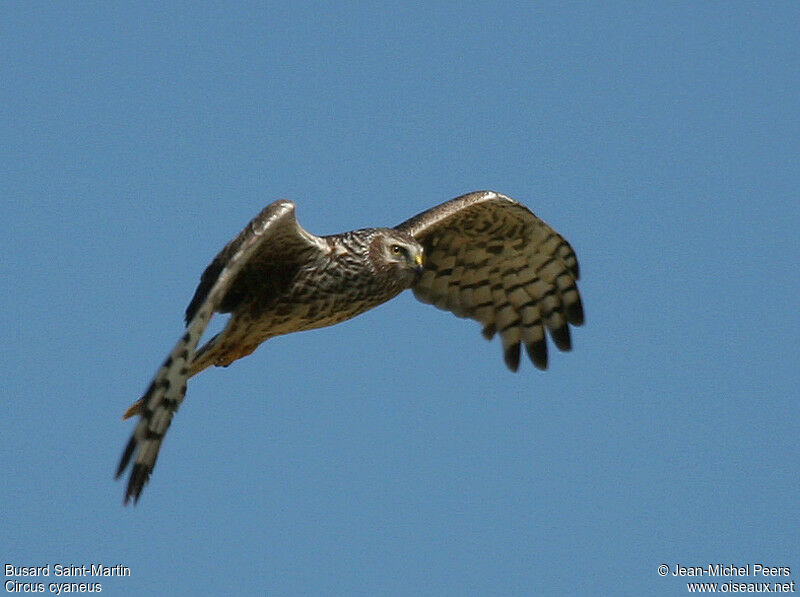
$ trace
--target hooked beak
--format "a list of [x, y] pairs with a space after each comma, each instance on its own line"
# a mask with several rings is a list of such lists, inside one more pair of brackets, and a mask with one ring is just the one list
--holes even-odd
[[415, 264], [415, 271], [416, 271], [419, 276], [423, 273], [424, 269], [423, 261], [423, 257], [422, 253], [420, 253], [416, 255], [414, 260]]

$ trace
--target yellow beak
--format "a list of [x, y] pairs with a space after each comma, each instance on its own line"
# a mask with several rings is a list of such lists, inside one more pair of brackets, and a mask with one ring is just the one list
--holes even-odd
[[423, 254], [420, 253], [415, 256], [414, 262], [416, 267], [415, 268], [417, 275], [421, 275], [422, 274], [424, 270], [423, 263]]

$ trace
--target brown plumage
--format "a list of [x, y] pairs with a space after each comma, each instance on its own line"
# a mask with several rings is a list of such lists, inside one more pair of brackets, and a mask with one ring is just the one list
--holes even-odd
[[[152, 472], [164, 435], [185, 394], [188, 379], [211, 365], [226, 366], [256, 349], [266, 338], [335, 324], [358, 315], [411, 288], [418, 300], [481, 322], [485, 338], [500, 334], [507, 366], [514, 371], [519, 367], [521, 343], [537, 368], [547, 367], [545, 328], [556, 346], [563, 351], [572, 348], [568, 324], [581, 325], [584, 314], [576, 285], [579, 270], [575, 253], [564, 239], [522, 205], [499, 193], [484, 191], [458, 197], [422, 213], [393, 228], [372, 228], [323, 237], [314, 236], [301, 228], [295, 219], [293, 202], [282, 200], [269, 205], [217, 255], [206, 269], [186, 312], [186, 331], [157, 372], [144, 396], [127, 410], [124, 417], [141, 416], [120, 461], [117, 478], [134, 462], [124, 498], [137, 501]], [[214, 312], [232, 313], [226, 328], [198, 350], [197, 344]]]

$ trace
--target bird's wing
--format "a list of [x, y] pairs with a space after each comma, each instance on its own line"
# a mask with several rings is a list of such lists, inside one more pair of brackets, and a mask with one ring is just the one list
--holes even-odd
[[[185, 318], [187, 325], [194, 316], [225, 268], [233, 266], [236, 260], [237, 272], [251, 268], [258, 268], [263, 264], [282, 262], [295, 262], [301, 260], [307, 252], [316, 252], [329, 250], [325, 240], [304, 230], [296, 221], [293, 202], [286, 200], [279, 200], [266, 207], [232, 240], [222, 249], [202, 274], [200, 282], [192, 299], [186, 309]], [[241, 293], [236, 286], [243, 286], [242, 291], [246, 291], [246, 285], [237, 285], [235, 273], [214, 308], [217, 312], [229, 312], [234, 310]], [[241, 249], [245, 246], [254, 243], [258, 245], [244, 257], [238, 256]], [[260, 242], [269, 238], [269, 243]]]
[[505, 362], [513, 372], [519, 368], [521, 342], [534, 364], [543, 370], [547, 365], [545, 327], [556, 346], [565, 351], [571, 348], [569, 324], [582, 325], [584, 318], [582, 304], [576, 284], [579, 274], [578, 262], [574, 251], [566, 240], [524, 206], [504, 195], [490, 191], [481, 191], [459, 197], [421, 213], [396, 227], [414, 237], [424, 246], [424, 271], [412, 288], [417, 299], [463, 317], [475, 319], [483, 325], [483, 335], [490, 340], [498, 332], [502, 340]]
[[206, 270], [187, 312], [187, 324], [185, 332], [159, 369], [142, 399], [128, 413], [139, 414], [140, 418], [121, 458], [116, 474], [117, 478], [134, 462], [125, 493], [125, 503], [132, 499], [136, 502], [153, 469], [164, 436], [185, 394], [192, 361], [196, 353], [198, 343], [214, 312], [219, 311], [231, 289], [235, 286], [237, 277], [248, 264], [275, 255], [302, 254], [304, 250], [321, 252], [327, 245], [323, 240], [303, 230], [296, 221], [293, 202], [281, 200], [268, 205], [223, 249]]

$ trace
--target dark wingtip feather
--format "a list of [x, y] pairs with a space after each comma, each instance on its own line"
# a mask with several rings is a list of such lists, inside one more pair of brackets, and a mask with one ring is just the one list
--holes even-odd
[[124, 497], [124, 504], [127, 505], [132, 497], [134, 505], [136, 504], [145, 485], [149, 479], [150, 472], [146, 466], [139, 464], [135, 464], [131, 473]]
[[569, 329], [567, 325], [562, 325], [564, 326], [548, 330], [557, 348], [563, 351], [571, 351], [571, 339]]
[[543, 339], [538, 341], [529, 343], [526, 344], [526, 351], [534, 366], [541, 370], [546, 370], [548, 366], [548, 357], [546, 341]]
[[487, 340], [491, 340], [494, 336], [496, 332], [496, 326], [493, 324], [488, 324], [483, 327], [482, 333], [483, 337]]
[[132, 435], [123, 453], [119, 463], [115, 477], [115, 480], [119, 478], [127, 467], [130, 460], [133, 454], [137, 444], [136, 439], [134, 435]]
[[581, 325], [585, 322], [584, 316], [584, 312], [580, 296], [577, 296], [576, 301], [566, 305], [566, 313], [569, 323], [576, 325]]
[[518, 370], [520, 361], [520, 345], [518, 342], [507, 347], [504, 353], [504, 358], [505, 362], [508, 367], [512, 372], [516, 372]]

